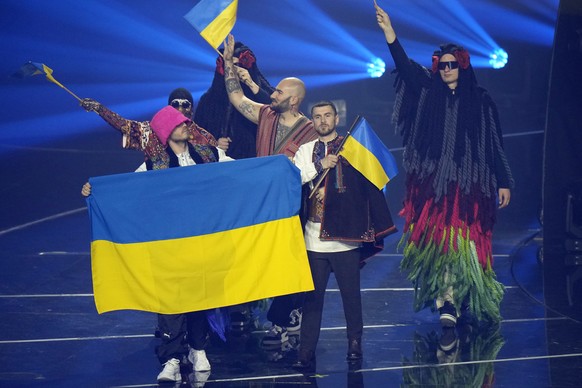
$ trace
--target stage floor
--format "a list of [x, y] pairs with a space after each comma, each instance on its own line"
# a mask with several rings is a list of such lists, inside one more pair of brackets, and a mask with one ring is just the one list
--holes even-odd
[[[295, 361], [297, 336], [281, 346], [265, 349], [260, 346], [260, 339], [265, 333], [263, 316], [259, 315], [259, 328], [238, 334], [231, 334], [226, 344], [214, 337], [206, 353], [213, 367], [210, 374], [193, 374], [184, 368], [182, 386], [229, 387], [261, 387], [290, 386], [345, 387], [446, 386], [543, 387], [580, 386], [582, 366], [582, 324], [574, 319], [549, 311], [544, 304], [542, 267], [537, 258], [539, 243], [536, 230], [497, 231], [494, 243], [495, 269], [499, 280], [507, 287], [502, 309], [503, 320], [499, 327], [480, 330], [460, 326], [456, 350], [447, 354], [437, 349], [440, 330], [437, 315], [428, 311], [412, 312], [412, 289], [398, 268], [401, 255], [396, 248], [400, 233], [387, 239], [386, 249], [361, 271], [365, 330], [363, 339], [364, 359], [360, 365], [350, 365], [345, 360], [346, 349], [345, 324], [339, 293], [332, 275], [326, 296], [322, 333], [317, 350], [316, 372], [299, 373], [290, 366]], [[89, 246], [89, 224], [86, 210], [81, 208], [58, 217], [1, 232], [0, 313], [0, 386], [103, 387], [140, 387], [155, 386], [160, 367], [154, 353], [156, 317], [153, 313], [126, 311], [97, 314], [93, 300]]]

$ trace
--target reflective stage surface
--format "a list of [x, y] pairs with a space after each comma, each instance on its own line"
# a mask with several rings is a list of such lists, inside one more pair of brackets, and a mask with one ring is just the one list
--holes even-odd
[[[257, 327], [238, 333], [229, 333], [227, 343], [213, 337], [207, 352], [212, 368], [211, 374], [195, 374], [184, 368], [182, 386], [234, 387], [316, 386], [321, 387], [464, 386], [526, 387], [579, 386], [582, 373], [582, 325], [579, 321], [548, 309], [544, 305], [542, 265], [537, 256], [540, 242], [536, 230], [496, 230], [494, 247], [496, 276], [507, 287], [502, 309], [503, 320], [498, 327], [480, 327], [458, 324], [451, 351], [443, 352], [439, 347], [441, 331], [437, 315], [428, 311], [412, 312], [412, 289], [398, 268], [401, 256], [396, 247], [400, 233], [387, 239], [386, 249], [361, 270], [365, 328], [363, 340], [364, 359], [361, 364], [348, 364], [345, 360], [347, 345], [341, 299], [332, 275], [326, 296], [323, 328], [316, 355], [316, 370], [299, 373], [291, 367], [296, 357], [297, 336], [290, 336], [286, 343], [266, 349], [260, 346], [260, 339], [266, 332], [264, 313], [257, 315]], [[156, 375], [161, 370], [153, 351], [158, 340], [154, 336], [156, 319], [153, 313], [125, 311], [97, 315], [93, 300], [86, 209], [81, 209], [62, 216], [0, 234], [2, 260], [0, 310], [0, 386], [106, 387], [111, 386], [139, 387], [156, 386]]]

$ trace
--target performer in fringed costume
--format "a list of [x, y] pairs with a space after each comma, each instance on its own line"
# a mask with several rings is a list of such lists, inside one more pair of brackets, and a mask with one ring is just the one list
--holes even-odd
[[442, 327], [455, 327], [457, 317], [467, 311], [478, 320], [497, 321], [501, 319], [499, 309], [504, 290], [493, 272], [492, 231], [495, 222], [497, 204], [501, 208], [508, 205], [513, 181], [503, 147], [501, 130], [496, 106], [487, 91], [478, 85], [470, 61], [469, 53], [462, 47], [452, 44], [443, 45], [432, 57], [432, 69], [428, 70], [408, 58], [397, 38], [387, 13], [376, 5], [377, 22], [383, 31], [396, 66], [396, 98], [392, 120], [403, 137], [404, 147], [404, 168], [407, 173], [406, 194], [401, 214], [405, 219], [404, 233], [401, 242], [404, 247], [401, 266], [415, 286], [414, 307], [416, 311], [431, 306], [439, 311]]

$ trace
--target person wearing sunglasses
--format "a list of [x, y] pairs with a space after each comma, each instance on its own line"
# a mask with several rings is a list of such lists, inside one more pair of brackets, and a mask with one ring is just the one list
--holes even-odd
[[[184, 113], [191, 109], [192, 104], [188, 92], [183, 89], [171, 94], [169, 104], [155, 114], [151, 121], [138, 124], [145, 125], [152, 133], [142, 132], [148, 138], [139, 140], [144, 145], [141, 149], [146, 156], [146, 169], [138, 168], [136, 172], [152, 169], [163, 169], [196, 165], [216, 162], [220, 159], [209, 133], [199, 129]], [[182, 380], [180, 366], [187, 357], [196, 375], [209, 377], [211, 367], [205, 352], [208, 342], [210, 327], [207, 316], [210, 311], [196, 311], [187, 313], [171, 314], [157, 314], [158, 327], [156, 336], [160, 338], [160, 342], [155, 351], [159, 361], [163, 368], [156, 378], [159, 383], [179, 382]], [[91, 195], [92, 189], [88, 181], [82, 188], [81, 193], [85, 198]], [[130, 139], [128, 148], [139, 148]], [[130, 133], [130, 137], [135, 137], [136, 133]], [[173, 105], [179, 105], [180, 111]], [[125, 128], [120, 129], [125, 135]], [[168, 163], [164, 162], [167, 156]]]
[[[109, 124], [123, 134], [122, 146], [128, 149], [143, 150], [146, 154], [146, 161], [135, 171], [142, 171], [154, 169], [167, 168], [173, 159], [171, 149], [160, 145], [148, 121], [138, 121], [126, 119], [95, 100], [88, 98], [83, 98], [79, 104], [87, 111], [94, 111]], [[191, 94], [186, 88], [177, 88], [170, 93], [168, 99], [168, 105], [174, 108], [191, 121], [188, 127], [190, 138], [189, 143], [209, 145], [217, 148], [218, 157], [220, 161], [233, 160], [226, 155], [230, 140], [223, 138], [216, 140], [212, 134], [192, 121], [194, 102]]]
[[[181, 88], [173, 91], [169, 96], [168, 105], [156, 113], [152, 120], [144, 122], [126, 120], [93, 100], [87, 99], [82, 100], [82, 106], [88, 110], [94, 110], [109, 123], [122, 132], [124, 148], [144, 151], [146, 160], [135, 172], [195, 165], [230, 160], [220, 148], [216, 147], [217, 142], [211, 134], [197, 125], [191, 120], [192, 98], [187, 90]], [[210, 365], [205, 352], [210, 329], [206, 310], [181, 314], [158, 314], [158, 335], [161, 341], [156, 348], [156, 353], [163, 369], [157, 376], [158, 382], [181, 382], [180, 365], [182, 359], [187, 358], [192, 365], [194, 372], [209, 375]], [[91, 195], [91, 185], [87, 182], [82, 187], [81, 194], [86, 197]]]
[[497, 281], [493, 269], [492, 234], [497, 208], [505, 208], [509, 203], [514, 183], [505, 153], [497, 108], [488, 92], [478, 85], [468, 51], [461, 46], [450, 43], [442, 46], [432, 54], [432, 67], [428, 69], [409, 59], [398, 39], [388, 13], [375, 3], [377, 24], [383, 32], [396, 67], [396, 95], [392, 119], [397, 131], [402, 134], [405, 149], [403, 165], [407, 174], [404, 207], [401, 213], [405, 219], [404, 231], [401, 242], [404, 246], [401, 266], [415, 287], [414, 306], [415, 311], [428, 307], [439, 312], [442, 327], [441, 346], [448, 351], [455, 343], [455, 328], [458, 318], [494, 323], [501, 321], [500, 306], [504, 291], [503, 285]]

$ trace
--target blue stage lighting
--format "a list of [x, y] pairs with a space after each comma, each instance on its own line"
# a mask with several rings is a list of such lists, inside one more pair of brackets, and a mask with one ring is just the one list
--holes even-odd
[[368, 63], [368, 67], [367, 71], [370, 77], [373, 78], [378, 78], [380, 77], [384, 74], [386, 66], [384, 61], [382, 59], [376, 57], [376, 58], [372, 59], [370, 63]]
[[506, 51], [500, 48], [496, 48], [489, 56], [490, 60], [489, 59], [489, 64], [495, 69], [499, 69], [504, 67], [507, 64], [508, 60], [508, 55]]

